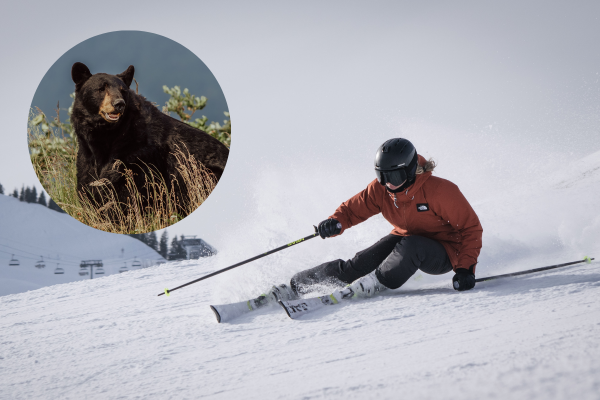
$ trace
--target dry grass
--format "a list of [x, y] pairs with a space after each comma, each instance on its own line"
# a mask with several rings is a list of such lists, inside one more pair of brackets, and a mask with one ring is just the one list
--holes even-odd
[[[31, 159], [36, 173], [43, 186], [53, 200], [66, 212], [86, 225], [109, 232], [128, 234], [148, 232], [164, 228], [177, 222], [191, 213], [205, 201], [217, 184], [216, 177], [189, 153], [185, 147], [179, 148], [172, 154], [178, 162], [179, 178], [171, 177], [170, 186], [152, 165], [142, 165], [146, 171], [143, 187], [138, 188], [134, 181], [134, 172], [117, 159], [113, 166], [113, 170], [125, 179], [128, 196], [126, 203], [119, 202], [111, 182], [107, 179], [101, 179], [92, 183], [88, 193], [76, 193], [76, 166], [77, 142], [71, 138], [62, 138], [54, 131], [45, 133], [30, 124], [28, 131]], [[169, 190], [169, 186], [180, 189], [183, 199], [176, 199], [175, 190]]]

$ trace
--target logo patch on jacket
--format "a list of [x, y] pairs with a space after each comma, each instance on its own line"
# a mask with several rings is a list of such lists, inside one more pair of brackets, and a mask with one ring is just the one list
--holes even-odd
[[417, 210], [418, 212], [422, 212], [429, 211], [429, 207], [427, 203], [420, 203], [415, 206], [417, 206]]

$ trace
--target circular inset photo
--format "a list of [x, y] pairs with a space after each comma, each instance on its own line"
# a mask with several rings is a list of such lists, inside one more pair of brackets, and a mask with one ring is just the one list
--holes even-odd
[[215, 188], [225, 169], [231, 141], [231, 122], [225, 97], [215, 77], [199, 58], [183, 46], [163, 36], [140, 31], [118, 31], [95, 36], [70, 49], [53, 64], [40, 83], [32, 101], [28, 121], [28, 144], [32, 163], [42, 186], [61, 209], [83, 223], [95, 228], [114, 233], [144, 233], [164, 228], [181, 220], [198, 208]]

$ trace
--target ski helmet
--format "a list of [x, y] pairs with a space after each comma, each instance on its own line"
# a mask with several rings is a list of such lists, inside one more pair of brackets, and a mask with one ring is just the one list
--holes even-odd
[[375, 171], [378, 181], [382, 185], [386, 185], [388, 182], [395, 186], [403, 185], [401, 187], [393, 191], [394, 192], [403, 190], [412, 184], [415, 180], [418, 157], [417, 152], [413, 144], [406, 139], [400, 138], [394, 138], [387, 141], [381, 145], [377, 151], [375, 158]]

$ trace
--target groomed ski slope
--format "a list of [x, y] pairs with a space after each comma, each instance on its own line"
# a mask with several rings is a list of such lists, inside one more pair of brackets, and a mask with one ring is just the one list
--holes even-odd
[[379, 297], [345, 305], [326, 308], [293, 322], [278, 305], [228, 324], [218, 324], [208, 306], [212, 301], [211, 292], [201, 287], [173, 293], [169, 298], [156, 296], [166, 282], [184, 282], [209, 271], [218, 264], [218, 256], [202, 265], [172, 263], [90, 281], [69, 283], [0, 298], [0, 398], [92, 399], [145, 398], [287, 399], [352, 398], [470, 399], [491, 398], [597, 399], [600, 388], [600, 267], [597, 261], [552, 272], [479, 284], [471, 293], [457, 293], [446, 283], [394, 291]]
[[[295, 272], [333, 257], [347, 257], [389, 231], [389, 225], [376, 217], [332, 240], [315, 239], [163, 297], [156, 296], [166, 287], [171, 288], [269, 249], [311, 233], [310, 229], [286, 235], [279, 232], [244, 230], [246, 241], [235, 241], [216, 256], [202, 260], [166, 264], [89, 281], [78, 281], [0, 297], [0, 398], [127, 399], [165, 398], [170, 399], [291, 399], [369, 398], [388, 399], [598, 399], [600, 388], [600, 218], [596, 211], [600, 178], [600, 153], [595, 153], [547, 179], [541, 177], [534, 189], [518, 186], [503, 196], [473, 202], [484, 225], [484, 247], [476, 276], [481, 277], [581, 259], [586, 255], [597, 258], [594, 262], [536, 274], [481, 283], [472, 291], [460, 293], [451, 289], [451, 274], [435, 277], [418, 273], [402, 288], [374, 298], [326, 308], [293, 322], [279, 306], [257, 311], [228, 324], [218, 324], [208, 305], [244, 300], [268, 289], [269, 284], [284, 282]], [[299, 225], [299, 216], [290, 216], [289, 225]]]

